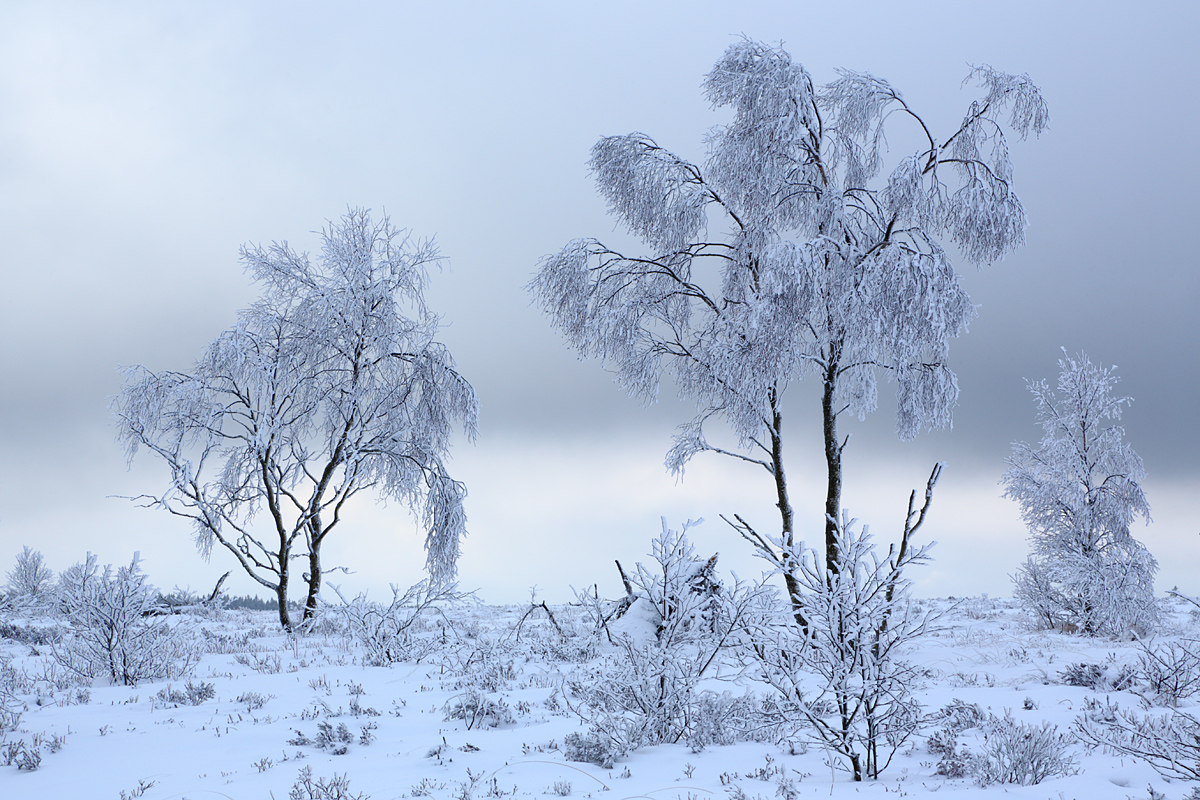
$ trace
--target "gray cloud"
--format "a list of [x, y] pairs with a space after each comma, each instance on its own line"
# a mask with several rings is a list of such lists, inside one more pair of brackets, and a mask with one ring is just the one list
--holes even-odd
[[[0, 38], [0, 255], [5, 277], [0, 310], [0, 559], [29, 542], [76, 560], [98, 541], [131, 541], [172, 565], [187, 564], [188, 538], [167, 519], [115, 505], [106, 496], [154, 489], [152, 467], [124, 474], [109, 433], [106, 398], [119, 390], [118, 363], [184, 369], [256, 294], [236, 260], [239, 244], [281, 239], [313, 249], [312, 231], [353, 204], [372, 207], [420, 236], [435, 236], [453, 267], [435, 278], [431, 299], [448, 324], [443, 336], [484, 401], [480, 446], [458, 456], [475, 481], [472, 552], [561, 535], [549, 526], [516, 532], [519, 503], [537, 503], [537, 486], [492, 492], [485, 467], [510, 470], [548, 457], [541, 447], [572, 455], [585, 477], [592, 447], [633, 440], [628, 452], [660, 460], [688, 407], [669, 397], [649, 410], [624, 397], [597, 363], [578, 362], [534, 309], [522, 288], [541, 257], [577, 235], [623, 241], [586, 175], [587, 152], [598, 136], [641, 130], [690, 159], [702, 159], [704, 130], [720, 121], [699, 96], [700, 79], [736, 34], [779, 41], [821, 81], [843, 66], [886, 76], [934, 125], [951, 126], [973, 95], [958, 85], [971, 62], [1032, 75], [1051, 102], [1052, 128], [1041, 140], [1014, 145], [1017, 187], [1031, 217], [1028, 246], [1004, 262], [964, 277], [981, 316], [950, 354], [963, 388], [953, 430], [897, 444], [886, 408], [851, 431], [849, 502], [876, 503], [869, 476], [897, 471], [897, 493], [920, 482], [932, 460], [947, 460], [964, 477], [948, 494], [946, 511], [993, 492], [1011, 441], [1039, 436], [1023, 378], [1054, 378], [1059, 346], [1119, 365], [1123, 390], [1136, 398], [1125, 425], [1153, 480], [1176, 496], [1199, 490], [1200, 314], [1200, 276], [1188, 235], [1200, 185], [1194, 96], [1196, 9], [1029, 3], [966, 10], [959, 4], [871, 4], [842, 8], [783, 2], [736, 9], [727, 3], [608, 3], [589, 9], [548, 2], [511, 8], [482, 3], [423, 10], [383, 3], [337, 8], [263, 2], [169, 9], [153, 2], [100, 11], [89, 4], [22, 3], [6, 5]], [[791, 446], [802, 465], [818, 437], [811, 391], [794, 390]], [[630, 501], [628, 557], [637, 557], [655, 528], [654, 497]], [[1174, 498], [1157, 517], [1163, 547], [1184, 549], [1195, 531]], [[554, 490], [579, 492], [580, 506], [622, 506], [623, 499], [594, 497], [613, 488], [580, 479]], [[947, 520], [942, 546], [993, 535], [968, 518]], [[698, 463], [678, 496], [668, 478], [661, 504], [677, 511], [709, 467]], [[1015, 511], [1008, 521], [1012, 564], [1025, 550]], [[1003, 570], [992, 566], [985, 580], [1004, 592]], [[504, 462], [515, 441], [525, 454]]]

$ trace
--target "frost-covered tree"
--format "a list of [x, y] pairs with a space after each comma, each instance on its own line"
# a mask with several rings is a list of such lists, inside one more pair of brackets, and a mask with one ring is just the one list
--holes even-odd
[[1150, 522], [1150, 507], [1140, 483], [1146, 479], [1142, 461], [1124, 439], [1124, 429], [1116, 423], [1132, 398], [1114, 396], [1115, 368], [1092, 363], [1085, 354], [1073, 359], [1063, 352], [1056, 392], [1045, 381], [1029, 382], [1044, 435], [1038, 446], [1015, 442], [1003, 480], [1005, 496], [1017, 501], [1030, 534], [1032, 554], [1014, 577], [1016, 593], [1042, 624], [1092, 634], [1115, 635], [1151, 630], [1157, 623], [1159, 614], [1153, 593], [1153, 578], [1158, 565], [1146, 548], [1129, 533], [1136, 516]]
[[[780, 533], [760, 535], [739, 519], [735, 527], [761, 551], [778, 561], [794, 603], [800, 591], [796, 564], [784, 563], [794, 546], [793, 510], [786, 479], [783, 439], [783, 398], [790, 385], [807, 376], [819, 381], [827, 475], [825, 546], [829, 569], [838, 570], [837, 521], [841, 510], [843, 441], [837, 423], [844, 413], [863, 417], [876, 408], [879, 374], [896, 383], [899, 437], [909, 440], [924, 427], [948, 427], [959, 390], [946, 360], [949, 340], [965, 331], [975, 312], [944, 245], [956, 246], [966, 261], [979, 265], [999, 259], [1023, 242], [1027, 218], [1013, 188], [1005, 125], [1022, 138], [1048, 124], [1046, 105], [1030, 79], [976, 66], [967, 78], [984, 89], [957, 126], [940, 138], [889, 83], [869, 74], [846, 71], [822, 88], [783, 50], [744, 40], [730, 47], [704, 80], [703, 90], [714, 107], [732, 109], [731, 122], [710, 130], [704, 165], [691, 164], [640, 133], [602, 138], [593, 148], [590, 167], [612, 212], [650, 248], [644, 255], [624, 255], [593, 239], [577, 239], [544, 260], [529, 287], [554, 324], [581, 354], [608, 362], [626, 391], [650, 403], [656, 398], [663, 373], [670, 372], [682, 396], [694, 398], [699, 413], [678, 430], [666, 464], [678, 475], [697, 452], [716, 452], [756, 464], [773, 477], [781, 521]], [[921, 144], [885, 171], [885, 130], [892, 122], [908, 122]], [[705, 425], [716, 418], [729, 424], [738, 446], [725, 449], [709, 442]]]
[[408, 504], [419, 516], [426, 532], [427, 568], [437, 583], [452, 578], [465, 527], [464, 485], [450, 477], [445, 464], [453, 429], [459, 425], [473, 439], [477, 421], [477, 401], [472, 387], [456, 370], [448, 349], [434, 339], [440, 322], [423, 301], [429, 266], [441, 261], [434, 244], [411, 239], [386, 219], [375, 223], [366, 211], [354, 210], [322, 232], [323, 250], [315, 262], [286, 243], [242, 248], [242, 262], [264, 289], [261, 299], [210, 345], [191, 373], [153, 372], [139, 366], [127, 370], [127, 385], [114, 403], [121, 438], [130, 459], [143, 447], [165, 460], [172, 478], [163, 494], [138, 498], [193, 522], [196, 544], [206, 558], [216, 544], [228, 550], [255, 581], [276, 593], [282, 626], [291, 628], [287, 602], [291, 560], [307, 559], [305, 620], [313, 616], [322, 579], [321, 549], [331, 532], [340, 526], [347, 500], [366, 491]]
[[42, 552], [33, 550], [28, 546], [24, 546], [22, 551], [17, 557], [14, 567], [7, 575], [7, 591], [10, 600], [39, 602], [45, 599], [53, 585], [54, 577], [52, 570], [45, 565]]

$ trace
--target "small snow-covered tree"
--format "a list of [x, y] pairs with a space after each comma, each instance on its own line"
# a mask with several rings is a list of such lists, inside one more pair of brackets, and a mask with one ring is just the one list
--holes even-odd
[[[651, 249], [644, 255], [624, 255], [594, 239], [577, 239], [543, 260], [529, 288], [557, 328], [580, 353], [610, 363], [624, 389], [650, 403], [656, 398], [662, 373], [670, 371], [681, 394], [697, 401], [698, 415], [679, 428], [666, 463], [678, 475], [697, 452], [723, 453], [759, 466], [772, 476], [781, 520], [780, 534], [761, 537], [740, 519], [735, 526], [754, 546], [777, 561], [794, 603], [799, 603], [799, 565], [788, 561], [796, 532], [786, 476], [783, 441], [783, 395], [796, 380], [810, 376], [819, 382], [827, 478], [825, 542], [827, 568], [836, 571], [844, 441], [838, 437], [838, 419], [847, 412], [861, 418], [876, 408], [879, 373], [897, 385], [897, 433], [908, 440], [925, 427], [948, 427], [959, 390], [947, 362], [948, 341], [964, 332], [975, 313], [944, 244], [955, 245], [969, 263], [991, 263], [1023, 243], [1027, 217], [1013, 189], [1005, 125], [1023, 138], [1047, 127], [1047, 107], [1030, 79], [976, 66], [967, 77], [984, 88], [958, 125], [940, 138], [888, 82], [868, 74], [846, 71], [822, 88], [785, 51], [745, 39], [730, 47], [704, 80], [704, 93], [713, 106], [733, 109], [732, 121], [710, 131], [705, 165], [691, 164], [640, 133], [602, 138], [593, 148], [590, 167], [612, 212]], [[908, 121], [922, 143], [885, 172], [885, 129], [891, 121]], [[710, 443], [705, 426], [714, 418], [727, 422], [739, 445], [730, 449]], [[721, 228], [710, 236], [710, 220]]]
[[95, 555], [89, 553], [85, 562], [72, 566], [61, 575], [56, 598], [58, 609], [72, 626], [69, 639], [54, 645], [53, 655], [61, 665], [88, 681], [103, 675], [116, 684], [132, 686], [141, 681], [185, 675], [193, 669], [198, 660], [199, 649], [186, 625], [174, 625], [152, 613], [159, 609], [156, 590], [148, 584], [136, 552], [129, 566], [123, 566], [114, 571], [109, 564], [101, 572]]
[[7, 573], [7, 592], [11, 601], [30, 601], [36, 603], [46, 599], [54, 580], [53, 572], [45, 565], [42, 552], [33, 550], [27, 544], [17, 558], [13, 569]]
[[783, 704], [779, 709], [783, 720], [805, 722], [805, 734], [840, 758], [855, 781], [878, 778], [904, 743], [918, 731], [921, 723], [920, 706], [911, 692], [918, 670], [903, 658], [905, 648], [928, 630], [933, 617], [911, 601], [911, 579], [904, 574], [909, 567], [928, 562], [931, 544], [917, 545], [913, 537], [924, 524], [943, 465], [936, 465], [927, 482], [923, 505], [916, 509], [917, 491], [911, 493], [899, 546], [892, 545], [883, 559], [875, 549], [867, 525], [859, 529], [846, 512], [836, 527], [838, 551], [846, 557], [840, 571], [829, 570], [822, 552], [798, 542], [790, 556], [799, 567], [798, 576], [802, 589], [799, 613], [806, 621], [805, 626], [765, 619], [761, 630], [752, 633], [745, 648], [761, 672], [762, 679], [781, 693]]
[[[611, 611], [597, 618], [597, 626], [606, 628], [616, 651], [593, 679], [571, 683], [568, 705], [590, 727], [587, 736], [574, 735], [565, 742], [568, 758], [611, 765], [611, 760], [646, 745], [685, 742], [696, 750], [716, 742], [732, 742], [748, 702], [700, 687], [706, 679], [719, 677], [727, 651], [747, 634], [751, 620], [761, 616], [769, 598], [765, 591], [737, 580], [726, 586], [715, 574], [717, 557], [699, 558], [686, 533], [699, 522], [690, 520], [678, 531], [669, 528], [663, 517], [661, 533], [652, 541], [651, 564], [638, 563], [628, 576], [621, 570], [629, 594]], [[579, 593], [581, 602], [588, 603], [587, 593]]]
[[1014, 577], [1016, 594], [1042, 624], [1091, 634], [1114, 635], [1148, 631], [1158, 623], [1159, 611], [1152, 591], [1157, 562], [1129, 531], [1136, 516], [1150, 521], [1150, 507], [1141, 485], [1146, 476], [1141, 459], [1124, 440], [1124, 429], [1116, 423], [1132, 398], [1115, 396], [1112, 391], [1118, 380], [1114, 368], [1092, 363], [1085, 354], [1073, 359], [1063, 352], [1056, 392], [1045, 381], [1029, 382], [1044, 435], [1038, 446], [1015, 442], [1003, 480], [1005, 497], [1018, 501], [1032, 544], [1032, 555]]
[[292, 627], [287, 605], [291, 560], [307, 559], [305, 620], [314, 614], [322, 580], [321, 547], [340, 524], [347, 501], [367, 490], [410, 505], [426, 528], [427, 568], [436, 583], [452, 578], [465, 526], [464, 485], [449, 476], [445, 463], [455, 425], [474, 438], [478, 405], [472, 387], [456, 370], [448, 349], [434, 339], [440, 322], [423, 301], [429, 266], [441, 260], [433, 243], [412, 240], [386, 219], [374, 223], [367, 211], [353, 210], [322, 232], [323, 250], [315, 262], [286, 243], [242, 248], [242, 261], [263, 287], [262, 298], [211, 344], [191, 373], [153, 372], [139, 366], [127, 370], [127, 385], [113, 404], [129, 459], [144, 447], [166, 461], [172, 480], [164, 493], [139, 499], [192, 521], [198, 548], [207, 557], [216, 543], [230, 552], [254, 580], [276, 593], [282, 626]]

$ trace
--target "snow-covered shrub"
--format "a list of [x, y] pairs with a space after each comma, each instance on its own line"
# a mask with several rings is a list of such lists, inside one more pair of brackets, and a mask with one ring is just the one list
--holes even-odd
[[63, 629], [58, 624], [49, 626], [37, 625], [26, 625], [0, 621], [0, 638], [7, 639], [31, 646], [46, 645], [59, 641], [62, 637]]
[[955, 698], [932, 717], [941, 723], [941, 727], [929, 735], [926, 740], [927, 751], [939, 757], [934, 773], [951, 778], [961, 778], [971, 773], [976, 763], [975, 755], [965, 746], [959, 744], [959, 736], [965, 731], [979, 728], [987, 721], [987, 714], [976, 704], [969, 704]]
[[7, 742], [0, 750], [0, 758], [5, 766], [16, 765], [18, 770], [35, 771], [39, 768], [42, 760], [41, 746], [38, 742], [28, 743], [23, 739]]
[[646, 745], [685, 742], [697, 750], [709, 744], [728, 742], [735, 738], [734, 726], [745, 706], [727, 695], [700, 688], [701, 680], [717, 673], [721, 656], [744, 632], [763, 601], [763, 592], [740, 583], [725, 587], [715, 577], [715, 558], [699, 559], [685, 532], [696, 522], [689, 521], [679, 532], [668, 528], [664, 518], [661, 534], [652, 541], [652, 567], [638, 563], [632, 575], [626, 576], [628, 596], [608, 610], [598, 601], [593, 605], [598, 625], [607, 631], [617, 650], [590, 676], [569, 681], [567, 687], [576, 700], [567, 706], [590, 727], [575, 749], [584, 760], [602, 763]]
[[1078, 716], [1074, 724], [1074, 730], [1078, 738], [1091, 747], [1103, 747], [1108, 751], [1146, 761], [1161, 775], [1167, 778], [1194, 781], [1200, 780], [1200, 720], [1190, 714], [1175, 710], [1164, 713], [1135, 713], [1110, 704], [1096, 705]]
[[1080, 662], [1071, 664], [1058, 674], [1064, 685], [1088, 688], [1097, 691], [1123, 691], [1131, 687], [1136, 676], [1136, 669], [1128, 665], [1117, 666], [1114, 664], [1104, 665]]
[[16, 730], [20, 723], [21, 716], [25, 706], [18, 696], [28, 691], [31, 682], [25, 672], [12, 666], [11, 659], [0, 658], [0, 742], [4, 739], [7, 733]]
[[96, 556], [88, 554], [86, 561], [65, 571], [61, 577], [55, 603], [72, 628], [71, 636], [53, 646], [53, 655], [58, 663], [84, 680], [105, 676], [115, 683], [133, 686], [143, 680], [181, 677], [189, 673], [197, 661], [200, 648], [187, 626], [173, 626], [166, 620], [149, 616], [156, 608], [156, 591], [147, 583], [136, 553], [130, 565], [114, 571], [110, 565], [99, 571]]
[[583, 734], [573, 732], [566, 735], [563, 740], [562, 751], [566, 760], [595, 764], [605, 769], [611, 769], [617, 759], [629, 751], [610, 737], [594, 731]]
[[985, 727], [985, 744], [977, 762], [978, 780], [980, 785], [1003, 784], [1035, 785], [1049, 778], [1068, 775], [1075, 767], [1075, 758], [1069, 751], [1070, 738], [1058, 732], [1057, 727], [1045, 721], [1039, 726], [1022, 723], [1013, 719], [1009, 711], [1002, 717], [990, 715]]
[[241, 693], [236, 699], [237, 703], [246, 705], [248, 713], [263, 708], [265, 704], [275, 697], [274, 695], [264, 695], [258, 692], [249, 691]]
[[343, 755], [348, 751], [346, 746], [355, 742], [355, 737], [344, 722], [338, 724], [336, 730], [331, 722], [326, 720], [318, 722], [317, 728], [317, 736], [314, 743], [319, 749], [328, 749], [333, 755]]
[[646, 745], [683, 741], [694, 718], [692, 713], [701, 693], [695, 688], [699, 678], [694, 660], [653, 645], [638, 646], [625, 637], [619, 642], [620, 653], [615, 657], [606, 659], [604, 665], [592, 679], [585, 683], [569, 681], [567, 687], [577, 702], [568, 701], [568, 708], [588, 724], [591, 735], [608, 742], [608, 749], [620, 756]]
[[519, 673], [516, 661], [520, 656], [515, 640], [507, 635], [496, 635], [472, 625], [461, 631], [459, 635], [446, 637], [431, 660], [439, 665], [444, 687], [454, 690], [472, 689], [488, 693], [494, 693], [508, 690], [517, 678]]
[[418, 661], [438, 646], [439, 642], [429, 637], [422, 637], [423, 628], [419, 623], [423, 616], [440, 611], [441, 607], [464, 597], [451, 585], [436, 585], [423, 581], [408, 588], [402, 593], [395, 585], [391, 585], [392, 599], [387, 606], [369, 600], [362, 594], [347, 602], [335, 585], [334, 590], [342, 601], [341, 605], [332, 607], [332, 612], [340, 615], [349, 636], [363, 648], [365, 664], [376, 666], [385, 666], [404, 661]]
[[986, 720], [987, 716], [980, 706], [974, 703], [967, 703], [955, 697], [951, 702], [945, 706], [938, 712], [937, 717], [942, 720], [945, 727], [953, 732], [957, 733], [967, 729], [981, 726]]
[[[1068, 749], [1071, 740], [1050, 724], [1030, 725], [1015, 721], [1009, 711], [1002, 718], [985, 712], [976, 704], [967, 704], [956, 698], [936, 715], [943, 725], [926, 739], [927, 751], [939, 757], [934, 773], [950, 778], [974, 777], [980, 785], [1012, 783], [1022, 785], [1033, 785], [1051, 777], [1070, 774], [1076, 761]], [[967, 741], [959, 742], [965, 734]]]
[[449, 699], [445, 708], [446, 720], [461, 720], [465, 722], [468, 730], [476, 728], [493, 728], [511, 724], [515, 721], [512, 710], [503, 698], [493, 699], [483, 692], [473, 689]]
[[960, 747], [958, 741], [958, 734], [948, 728], [942, 728], [930, 735], [927, 739], [927, 748], [930, 753], [939, 757], [935, 770], [935, 774], [951, 778], [961, 778], [970, 773], [973, 763], [973, 757], [969, 750]]
[[215, 688], [212, 683], [202, 681], [195, 683], [189, 681], [182, 691], [174, 689], [172, 686], [168, 686], [158, 692], [155, 697], [160, 703], [175, 705], [186, 705], [197, 706], [216, 696]]
[[877, 777], [888, 765], [897, 750], [919, 729], [919, 705], [911, 694], [917, 671], [898, 656], [901, 647], [927, 631], [931, 613], [917, 610], [910, 601], [911, 582], [902, 575], [907, 566], [928, 561], [927, 546], [912, 548], [908, 525], [899, 550], [892, 548], [885, 559], [879, 559], [865, 525], [860, 532], [847, 514], [838, 528], [836, 538], [840, 570], [827, 570], [822, 554], [798, 543], [791, 554], [802, 589], [799, 612], [807, 624], [803, 627], [790, 617], [780, 617], [756, 633], [748, 652], [757, 662], [764, 680], [779, 691], [806, 727], [800, 732], [839, 756], [858, 780]]
[[[590, 661], [597, 657], [601, 643], [601, 630], [593, 607], [602, 603], [599, 598], [585, 593], [586, 600], [573, 607], [560, 607], [553, 613], [545, 603], [533, 603], [518, 624], [514, 632], [514, 642], [522, 642], [528, 654], [545, 662], [556, 663], [580, 663]], [[539, 607], [545, 611], [545, 624], [532, 615]]]
[[301, 769], [297, 779], [290, 791], [288, 796], [289, 800], [369, 800], [369, 796], [361, 793], [357, 794], [350, 794], [348, 777], [344, 774], [340, 776], [335, 773], [333, 777], [329, 779], [320, 778], [313, 780], [311, 767], [306, 766]]
[[1190, 697], [1200, 691], [1200, 641], [1186, 640], [1155, 644], [1141, 642], [1137, 673], [1144, 682], [1141, 694], [1155, 704], [1174, 707], [1182, 700]]
[[1130, 526], [1137, 515], [1149, 522], [1150, 507], [1140, 484], [1146, 478], [1141, 459], [1123, 440], [1125, 430], [1116, 423], [1131, 398], [1111, 395], [1118, 380], [1113, 369], [1094, 364], [1085, 356], [1075, 359], [1064, 356], [1056, 394], [1044, 381], [1030, 382], [1044, 436], [1038, 447], [1016, 442], [1004, 476], [1005, 496], [1017, 501], [1031, 536], [1033, 554], [1014, 576], [1015, 592], [1041, 626], [1094, 635], [1122, 636], [1147, 634], [1158, 626], [1161, 614], [1153, 593], [1153, 581], [1158, 563], [1130, 533]]

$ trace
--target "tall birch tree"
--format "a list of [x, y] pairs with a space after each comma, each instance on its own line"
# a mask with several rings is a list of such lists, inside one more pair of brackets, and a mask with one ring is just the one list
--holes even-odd
[[435, 339], [440, 323], [424, 302], [429, 267], [442, 260], [432, 242], [415, 241], [388, 221], [373, 222], [368, 211], [353, 210], [322, 232], [322, 251], [315, 261], [285, 243], [242, 248], [242, 261], [264, 290], [259, 302], [241, 313], [238, 324], [217, 337], [190, 372], [153, 372], [140, 366], [126, 369], [127, 384], [114, 402], [119, 437], [130, 459], [143, 448], [157, 455], [169, 467], [170, 483], [162, 493], [136, 499], [192, 521], [197, 548], [207, 559], [216, 545], [230, 553], [249, 576], [277, 596], [281, 625], [292, 627], [287, 602], [292, 560], [306, 560], [304, 620], [314, 613], [324, 573], [320, 551], [333, 531], [342, 527], [347, 501], [365, 491], [409, 505], [426, 529], [427, 570], [437, 582], [452, 579], [466, 522], [463, 506], [465, 486], [451, 477], [445, 464], [455, 427], [474, 439], [479, 409], [473, 388], [457, 371], [447, 348]]
[[[837, 422], [846, 413], [862, 418], [876, 409], [880, 374], [896, 385], [898, 436], [907, 441], [924, 428], [949, 427], [959, 388], [947, 361], [949, 340], [963, 333], [975, 312], [951, 261], [950, 248], [976, 266], [993, 262], [1023, 243], [1027, 219], [1014, 187], [1005, 129], [1023, 138], [1048, 126], [1048, 109], [1033, 81], [979, 65], [966, 78], [982, 89], [958, 125], [939, 137], [893, 86], [869, 74], [842, 70], [831, 84], [816, 87], [807, 71], [783, 50], [744, 39], [732, 45], [704, 79], [703, 92], [714, 108], [731, 108], [732, 121], [709, 130], [705, 163], [692, 164], [641, 133], [601, 138], [592, 150], [590, 167], [611, 211], [649, 250], [628, 256], [594, 239], [576, 239], [543, 260], [529, 288], [552, 322], [583, 356], [603, 359], [631, 395], [653, 402], [665, 371], [671, 374], [681, 395], [697, 402], [697, 416], [679, 427], [665, 463], [678, 475], [698, 452], [716, 452], [763, 468], [773, 481], [780, 518], [779, 533], [756, 531], [739, 516], [731, 524], [781, 571], [795, 603], [800, 590], [793, 562], [795, 524], [785, 467], [783, 395], [794, 382], [806, 378], [819, 382], [827, 480], [825, 542], [828, 569], [838, 570], [837, 521], [841, 514], [843, 440]], [[915, 129], [921, 145], [885, 169], [887, 127], [900, 123]], [[717, 418], [728, 424], [738, 445], [724, 448], [710, 442], [705, 428]]]

